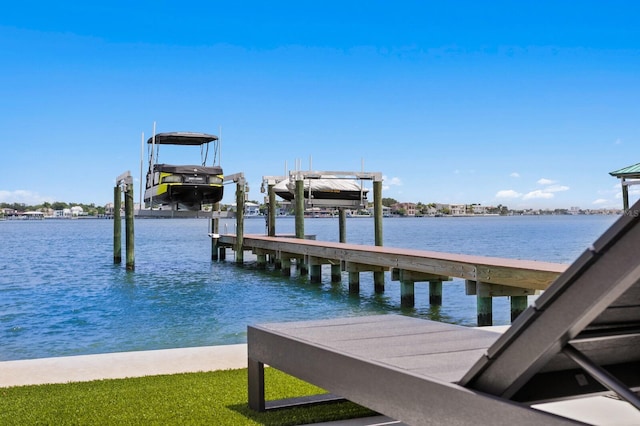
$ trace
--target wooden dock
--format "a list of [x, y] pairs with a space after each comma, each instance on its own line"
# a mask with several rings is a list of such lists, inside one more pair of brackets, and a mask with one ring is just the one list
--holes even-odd
[[[371, 246], [286, 237], [255, 235], [243, 235], [241, 241], [242, 250], [250, 251], [257, 255], [258, 265], [266, 267], [268, 257], [286, 276], [290, 275], [292, 258], [301, 267], [301, 273], [309, 273], [311, 282], [320, 282], [322, 265], [331, 265], [332, 281], [340, 281], [342, 271], [349, 272], [349, 290], [354, 293], [359, 292], [359, 273], [364, 272], [391, 272], [392, 279], [401, 282], [401, 306], [414, 306], [414, 283], [419, 282], [429, 282], [430, 304], [442, 304], [442, 283], [457, 278], [465, 280], [467, 295], [476, 295], [478, 303], [478, 325], [492, 325], [492, 297], [511, 297], [511, 320], [527, 308], [527, 296], [546, 289], [568, 266], [564, 264], [534, 261], [478, 256], [376, 246]], [[219, 235], [216, 244], [221, 253], [220, 259], [224, 259], [225, 247], [238, 251], [237, 235]], [[384, 284], [376, 283], [376, 292], [384, 292]]]

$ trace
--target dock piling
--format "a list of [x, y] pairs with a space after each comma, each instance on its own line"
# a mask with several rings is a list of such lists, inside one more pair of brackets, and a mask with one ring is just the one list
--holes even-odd
[[525, 294], [525, 296], [510, 296], [511, 318], [512, 323], [528, 306], [528, 298]]
[[321, 270], [322, 264], [310, 264], [309, 268], [310, 274], [310, 282], [315, 283], [321, 283]]
[[117, 182], [114, 188], [114, 229], [113, 252], [114, 264], [120, 264], [122, 260], [122, 249], [121, 232], [122, 228], [121, 211], [121, 188]]
[[483, 297], [477, 296], [477, 324], [479, 327], [486, 326], [493, 326], [492, 313], [492, 303], [493, 299], [490, 297]]
[[281, 271], [283, 276], [291, 276], [291, 259], [288, 257], [283, 257], [281, 260]]
[[133, 184], [132, 180], [126, 183], [125, 200], [125, 226], [126, 240], [125, 244], [126, 250], [126, 270], [135, 270], [134, 237], [134, 201]]
[[276, 236], [276, 195], [274, 189], [275, 183], [268, 183], [268, 215], [267, 232], [268, 236]]
[[[374, 203], [374, 222], [375, 244], [377, 246], [382, 246], [383, 242], [382, 221], [383, 217], [382, 210], [382, 180], [380, 176], [380, 179], [374, 179], [373, 183]], [[380, 293], [384, 292], [384, 272], [374, 271], [374, 284], [375, 292]]]
[[408, 280], [400, 280], [401, 302], [401, 307], [415, 307], [415, 282]]
[[122, 260], [121, 248], [122, 244], [121, 202], [122, 192], [124, 187], [125, 199], [125, 228], [126, 270], [134, 270], [135, 266], [134, 245], [134, 214], [133, 191], [133, 180], [129, 171], [127, 171], [116, 178], [116, 185], [114, 188], [114, 264], [120, 264]]
[[360, 290], [360, 276], [359, 272], [348, 272], [349, 280], [349, 293], [352, 294], [359, 294]]
[[243, 240], [244, 236], [244, 214], [245, 192], [245, 180], [243, 175], [236, 180], [236, 223], [237, 221], [236, 230], [236, 247], [235, 251], [236, 255], [236, 263], [241, 264], [244, 262]]
[[[305, 239], [304, 226], [304, 182], [301, 176], [297, 176], [295, 184], [295, 232], [296, 238]], [[305, 263], [303, 258], [298, 258], [296, 264], [297, 268], [299, 271], [300, 275], [307, 275], [308, 271], [308, 267]]]
[[476, 284], [477, 312], [477, 326], [489, 326], [493, 325], [492, 314], [493, 298], [490, 294], [490, 284], [479, 281], [477, 281]]
[[219, 255], [218, 238], [214, 237], [219, 235], [219, 203], [215, 203], [212, 207], [211, 230], [212, 237], [211, 240], [211, 260], [214, 261], [219, 260], [220, 256]]
[[442, 306], [442, 286], [443, 280], [429, 280], [429, 302], [431, 305]]
[[[346, 233], [346, 212], [345, 208], [341, 207], [338, 211], [339, 225], [339, 240], [342, 244], [347, 242]], [[331, 264], [331, 282], [336, 283], [341, 282], [342, 278], [341, 273], [342, 269], [341, 264]]]

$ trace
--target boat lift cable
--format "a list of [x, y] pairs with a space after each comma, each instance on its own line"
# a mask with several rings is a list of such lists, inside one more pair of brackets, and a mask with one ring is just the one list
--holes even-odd
[[154, 163], [158, 163], [159, 159], [159, 144], [156, 144], [155, 148], [156, 148], [155, 156], [154, 159]]
[[219, 165], [221, 161], [220, 160], [221, 152], [220, 154], [221, 147], [221, 143], [220, 139], [217, 141], [213, 143], [215, 144], [214, 147], [215, 147], [214, 152], [213, 165], [217, 164]]
[[208, 158], [209, 143], [204, 143], [206, 144], [201, 145], [201, 154], [202, 166], [206, 166], [207, 156]]

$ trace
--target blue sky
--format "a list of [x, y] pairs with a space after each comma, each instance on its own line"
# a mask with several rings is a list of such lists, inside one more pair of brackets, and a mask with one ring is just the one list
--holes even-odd
[[[141, 135], [151, 136], [155, 121], [158, 132], [193, 131], [222, 134], [222, 165], [226, 174], [244, 172], [250, 187], [249, 199], [263, 200], [259, 188], [263, 176], [280, 175], [300, 164], [303, 170], [364, 170], [384, 174], [383, 196], [413, 202], [504, 204], [512, 208], [622, 207], [619, 183], [608, 172], [640, 162], [640, 3], [633, 1], [431, 1], [302, 1], [264, 2], [170, 1], [48, 2], [27, 0], [4, 5], [0, 20], [0, 148], [0, 202], [62, 201], [103, 204], [112, 201], [115, 176], [129, 169], [139, 180]], [[165, 162], [188, 163], [199, 160], [199, 152], [186, 148], [164, 158]], [[223, 202], [233, 202], [234, 187], [228, 187]]]

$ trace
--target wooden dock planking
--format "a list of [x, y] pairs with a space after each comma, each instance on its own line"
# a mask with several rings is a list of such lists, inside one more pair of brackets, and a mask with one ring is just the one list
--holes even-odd
[[[467, 295], [478, 295], [478, 325], [492, 325], [491, 297], [511, 296], [513, 320], [526, 306], [526, 296], [545, 289], [566, 269], [568, 265], [546, 262], [439, 252], [391, 247], [362, 245], [278, 236], [244, 235], [242, 242], [243, 250], [252, 250], [264, 262], [268, 253], [281, 261], [283, 273], [287, 272], [292, 258], [300, 259], [304, 265], [311, 266], [311, 280], [318, 283], [320, 279], [320, 268], [321, 264], [341, 265], [342, 270], [349, 272], [349, 291], [357, 292], [359, 288], [358, 273], [364, 271], [394, 271], [393, 278], [401, 280], [401, 301], [403, 306], [414, 306], [414, 283], [424, 281], [430, 282], [430, 302], [440, 304], [442, 281], [449, 281], [452, 277], [466, 280]], [[226, 234], [219, 237], [218, 246], [237, 249], [237, 239], [235, 235]]]
[[[342, 261], [352, 263], [420, 272], [446, 277], [454, 277], [463, 279], [530, 289], [543, 290], [561, 273], [566, 269], [568, 265], [547, 262], [458, 254], [379, 246], [371, 246], [281, 237], [273, 237], [258, 235], [244, 235], [243, 247], [246, 251], [259, 249], [277, 255], [284, 254], [296, 256], [308, 256], [329, 261]], [[236, 235], [220, 235], [219, 244], [235, 248]]]

